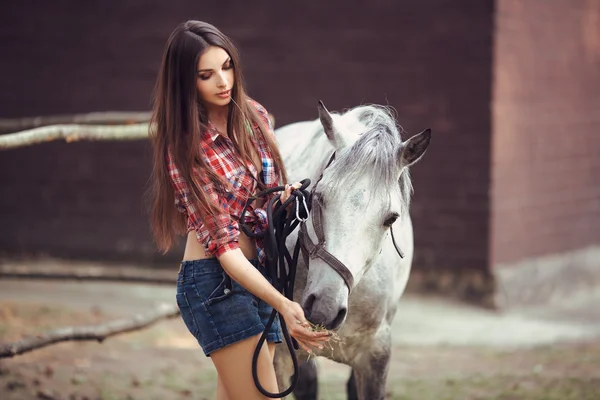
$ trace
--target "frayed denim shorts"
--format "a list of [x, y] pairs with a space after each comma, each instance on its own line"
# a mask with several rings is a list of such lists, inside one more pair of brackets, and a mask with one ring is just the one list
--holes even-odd
[[[229, 278], [216, 258], [183, 261], [178, 275], [176, 299], [184, 323], [203, 349], [206, 356], [215, 351], [224, 347], [262, 333], [264, 330], [273, 309], [270, 305], [253, 295], [235, 281]], [[267, 342], [282, 343], [282, 337], [279, 319], [276, 317], [267, 335]], [[258, 269], [262, 270], [258, 261], [254, 259], [249, 261]]]

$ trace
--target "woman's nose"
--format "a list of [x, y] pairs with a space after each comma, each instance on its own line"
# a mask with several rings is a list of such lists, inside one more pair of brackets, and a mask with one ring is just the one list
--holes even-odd
[[226, 78], [222, 72], [221, 74], [220, 72], [219, 77], [218, 87], [223, 88], [227, 87], [228, 83]]

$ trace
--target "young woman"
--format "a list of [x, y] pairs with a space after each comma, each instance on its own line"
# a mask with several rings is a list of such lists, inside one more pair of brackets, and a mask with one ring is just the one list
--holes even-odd
[[[211, 24], [197, 21], [189, 21], [179, 25], [168, 39], [155, 89], [151, 136], [154, 149], [152, 227], [159, 248], [166, 252], [172, 246], [174, 235], [187, 232], [187, 240], [178, 278], [176, 299], [185, 324], [198, 341], [205, 354], [211, 358], [218, 372], [217, 399], [263, 399], [252, 380], [251, 363], [253, 352], [273, 307], [284, 318], [291, 334], [305, 350], [321, 346], [328, 338], [327, 333], [311, 331], [300, 305], [287, 299], [276, 290], [265, 277], [262, 266], [264, 258], [263, 243], [251, 239], [241, 232], [238, 221], [246, 200], [258, 190], [273, 187], [286, 180], [286, 174], [266, 109], [245, 94], [238, 52], [230, 40]], [[282, 340], [280, 324], [277, 319], [258, 358], [258, 373], [261, 384], [270, 392], [278, 391], [273, 365], [274, 345]], [[260, 203], [247, 214], [246, 219], [254, 230], [265, 230], [266, 214]], [[287, 187], [280, 197], [284, 202], [299, 184]]]

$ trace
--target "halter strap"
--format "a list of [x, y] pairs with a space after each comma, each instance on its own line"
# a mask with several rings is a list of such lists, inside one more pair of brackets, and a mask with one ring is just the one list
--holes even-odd
[[305, 221], [301, 223], [300, 230], [298, 237], [301, 250], [305, 264], [309, 269], [309, 259], [321, 258], [324, 261], [342, 277], [350, 293], [354, 286], [354, 279], [349, 269], [338, 259], [324, 248], [325, 244], [325, 240], [322, 219], [322, 209], [319, 199], [315, 199], [315, 191], [316, 187], [323, 177], [324, 171], [334, 162], [336, 155], [335, 150], [331, 155], [323, 171], [311, 190], [311, 211], [313, 227], [319, 243], [315, 245], [308, 235]]
[[300, 227], [299, 238], [300, 244], [305, 265], [309, 268], [309, 259], [321, 258], [324, 261], [340, 275], [346, 284], [350, 293], [354, 286], [354, 279], [352, 274], [348, 268], [338, 259], [324, 248], [326, 243], [324, 237], [322, 222], [322, 214], [321, 207], [318, 201], [313, 203], [312, 210], [312, 220], [314, 229], [317, 236], [318, 243], [315, 245], [308, 235], [306, 223], [302, 223]]

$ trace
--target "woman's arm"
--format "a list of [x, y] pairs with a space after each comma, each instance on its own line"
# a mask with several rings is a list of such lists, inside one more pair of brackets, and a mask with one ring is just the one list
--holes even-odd
[[329, 335], [327, 332], [314, 332], [309, 329], [310, 325], [306, 320], [302, 309], [300, 305], [288, 299], [275, 289], [253, 265], [246, 259], [240, 249], [228, 251], [220, 256], [219, 260], [226, 273], [233, 279], [250, 292], [276, 309], [284, 319], [291, 336], [293, 336], [306, 351], [311, 351], [309, 346], [322, 348], [322, 342], [328, 341]]

